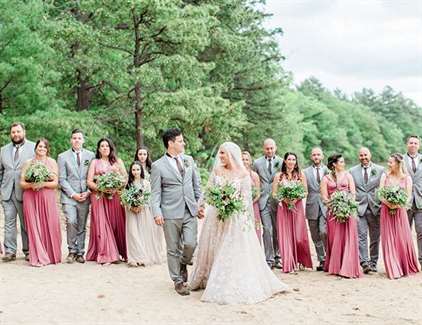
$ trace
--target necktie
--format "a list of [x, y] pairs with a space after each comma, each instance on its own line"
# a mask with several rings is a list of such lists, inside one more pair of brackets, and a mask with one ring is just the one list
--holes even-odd
[[317, 167], [316, 168], [316, 176], [318, 184], [320, 184], [321, 179], [320, 175], [320, 171], [318, 170], [321, 168]]
[[414, 174], [416, 171], [416, 164], [414, 159], [416, 159], [414, 157], [410, 157], [412, 161], [412, 169]]
[[268, 159], [268, 171], [271, 176], [272, 174], [272, 158]]
[[80, 152], [76, 152], [77, 160], [78, 167], [80, 167], [81, 163], [80, 156]]
[[368, 167], [364, 167], [364, 183], [367, 184], [368, 182], [369, 177], [368, 176]]
[[178, 158], [176, 157], [172, 157], [175, 159], [177, 166], [178, 169], [182, 177], [184, 176], [184, 170]]
[[16, 148], [14, 156], [14, 163], [16, 163], [18, 161], [19, 157], [19, 151], [20, 145], [16, 145], [15, 148]]

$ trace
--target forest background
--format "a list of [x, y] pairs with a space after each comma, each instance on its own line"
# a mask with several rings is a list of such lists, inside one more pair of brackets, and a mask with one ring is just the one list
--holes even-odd
[[370, 147], [375, 161], [384, 163], [391, 152], [404, 152], [406, 137], [411, 134], [422, 135], [422, 110], [416, 103], [388, 85], [379, 93], [367, 88], [359, 90], [349, 96], [339, 89], [329, 90], [312, 76], [298, 85], [294, 85], [292, 72], [283, 70], [284, 55], [278, 41], [283, 35], [283, 28], [269, 29], [265, 24], [269, 16], [263, 9], [264, 1], [244, 0], [88, 0], [81, 1], [0, 0], [0, 146], [9, 142], [8, 127], [12, 121], [25, 122], [29, 140], [46, 137], [52, 145], [52, 157], [67, 149], [72, 128], [82, 128], [86, 134], [86, 147], [94, 151], [99, 137], [108, 136], [116, 143], [119, 155], [127, 164], [132, 160], [137, 146], [143, 144], [151, 148], [154, 160], [163, 153], [160, 134], [167, 128], [176, 126], [182, 128], [187, 144], [187, 151], [194, 156], [204, 170], [209, 169], [219, 144], [226, 140], [234, 141], [257, 157], [261, 153], [262, 141], [268, 137], [275, 138], [281, 155], [287, 151], [297, 152], [302, 165], [306, 164], [312, 146], [321, 146], [327, 155], [334, 152], [342, 152], [349, 163], [357, 160], [357, 151], [360, 146]]

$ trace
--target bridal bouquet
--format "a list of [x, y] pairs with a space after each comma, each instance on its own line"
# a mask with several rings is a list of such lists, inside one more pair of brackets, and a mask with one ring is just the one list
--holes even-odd
[[40, 183], [45, 182], [51, 180], [52, 176], [51, 172], [50, 172], [45, 164], [41, 162], [37, 161], [31, 163], [25, 173], [25, 181], [31, 183]]
[[[389, 204], [398, 206], [399, 207], [406, 207], [406, 205], [408, 201], [408, 196], [404, 189], [398, 186], [389, 186], [381, 188], [378, 192], [378, 197], [382, 200], [386, 200]], [[390, 215], [395, 215], [397, 208], [389, 208], [389, 211]]]
[[122, 204], [130, 208], [134, 207], [135, 208], [142, 207], [148, 203], [151, 193], [151, 192], [145, 190], [144, 188], [131, 185], [130, 187], [123, 190], [121, 196], [120, 196]]
[[253, 186], [252, 187], [251, 193], [252, 195], [252, 200], [253, 200], [257, 197], [260, 192], [258, 188], [259, 187]]
[[328, 206], [332, 213], [335, 220], [340, 223], [346, 222], [351, 217], [357, 215], [357, 206], [358, 208], [356, 201], [352, 197], [350, 193], [343, 191], [337, 191], [332, 194], [328, 203]]
[[305, 198], [306, 192], [305, 194], [305, 189], [301, 181], [288, 181], [290, 182], [281, 183], [277, 190], [277, 191], [274, 197], [277, 201], [289, 200], [288, 207], [290, 209], [294, 208], [294, 204], [289, 201], [297, 200]]
[[224, 221], [229, 219], [236, 213], [243, 211], [243, 201], [240, 195], [234, 185], [228, 183], [223, 185], [215, 185], [209, 188], [206, 194], [206, 202], [210, 205], [214, 206], [218, 211], [218, 216], [217, 216], [220, 221]]
[[[124, 185], [124, 180], [121, 175], [115, 172], [109, 172], [103, 174], [96, 177], [97, 189], [98, 192], [105, 195], [108, 199], [112, 199], [112, 193], [110, 192], [121, 189]], [[96, 198], [99, 198], [98, 194]]]

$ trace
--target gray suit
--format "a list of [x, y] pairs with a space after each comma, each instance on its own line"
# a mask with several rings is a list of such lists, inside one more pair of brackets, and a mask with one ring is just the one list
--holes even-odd
[[89, 165], [94, 157], [94, 153], [83, 148], [80, 153], [81, 166], [78, 166], [75, 154], [71, 149], [58, 155], [59, 181], [61, 188], [61, 202], [66, 218], [67, 241], [69, 252], [78, 255], [84, 255], [87, 217], [89, 212], [89, 205], [90, 201], [88, 197], [84, 202], [80, 203], [73, 199], [71, 195], [82, 193], [88, 191], [86, 182]]
[[19, 158], [15, 163], [14, 158], [13, 149], [14, 147], [12, 142], [4, 146], [0, 150], [0, 181], [2, 202], [5, 218], [5, 229], [4, 240], [5, 252], [9, 254], [16, 254], [17, 246], [17, 215], [19, 215], [21, 230], [22, 243], [23, 251], [25, 255], [28, 253], [28, 242], [27, 233], [25, 229], [22, 205], [22, 190], [20, 184], [20, 176], [22, 167], [25, 162], [34, 157], [35, 144], [31, 141], [25, 140], [24, 144], [19, 149]]
[[413, 206], [407, 211], [410, 225], [411, 228], [414, 220], [415, 224], [415, 228], [417, 236], [418, 254], [418, 258], [421, 265], [422, 263], [422, 160], [422, 155], [418, 154], [416, 158], [419, 162], [417, 166], [416, 172], [413, 172], [411, 158], [405, 153], [404, 158], [406, 167], [409, 175], [411, 176], [413, 184], [411, 201]]
[[[358, 212], [359, 218], [358, 223], [359, 247], [360, 263], [376, 267], [379, 255], [380, 227], [380, 202], [375, 191], [379, 188], [381, 176], [384, 172], [384, 168], [382, 166], [370, 163], [371, 170], [368, 174], [368, 181], [365, 185], [364, 178], [364, 168], [359, 164], [350, 169], [350, 174], [352, 175], [356, 188], [356, 200], [358, 203]], [[369, 229], [370, 247], [370, 259], [368, 256], [368, 231]]]
[[254, 163], [253, 167], [259, 176], [261, 188], [261, 195], [259, 200], [259, 204], [262, 224], [263, 224], [263, 240], [266, 258], [266, 260], [269, 265], [273, 265], [279, 262], [278, 244], [276, 224], [276, 209], [277, 203], [272, 197], [272, 184], [275, 174], [281, 169], [282, 159], [276, 155], [272, 164], [272, 174], [269, 173], [268, 168], [267, 161], [265, 157], [258, 158]]
[[165, 219], [164, 227], [164, 231], [167, 248], [167, 257], [170, 276], [175, 283], [183, 282], [183, 278], [180, 273], [180, 268], [181, 264], [191, 264], [192, 257], [197, 244], [197, 226], [198, 202], [201, 196], [200, 181], [200, 177], [192, 157], [183, 154], [183, 166], [184, 172], [183, 176], [170, 162], [170, 158], [165, 155], [161, 158], [153, 163], [151, 173], [151, 186], [152, 190], [151, 205], [154, 217], [161, 216]]
[[[327, 230], [326, 213], [327, 211], [325, 206], [322, 201], [320, 190], [320, 184], [317, 180], [314, 166], [310, 166], [303, 170], [307, 181], [308, 193], [306, 200], [306, 219], [307, 217], [312, 240], [314, 244], [318, 259], [322, 263], [325, 259], [325, 250]], [[320, 167], [320, 182], [324, 176], [329, 173], [328, 168], [322, 164]]]

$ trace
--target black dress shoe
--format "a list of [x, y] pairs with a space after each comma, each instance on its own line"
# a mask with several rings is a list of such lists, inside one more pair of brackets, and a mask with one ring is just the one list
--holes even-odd
[[371, 270], [369, 265], [367, 263], [363, 263], [361, 266], [364, 274], [368, 274]]
[[316, 271], [324, 271], [324, 266], [325, 262], [323, 261], [322, 260], [316, 268]]
[[282, 266], [280, 262], [276, 262], [274, 265], [274, 268], [281, 269], [282, 269]]
[[371, 265], [370, 267], [370, 271], [376, 273], [377, 273], [377, 269], [376, 265]]
[[2, 261], [4, 262], [8, 262], [15, 261], [16, 259], [16, 255], [14, 254], [6, 253], [5, 256], [2, 257]]
[[180, 267], [180, 275], [182, 276], [183, 280], [183, 282], [187, 282], [188, 280], [188, 273], [186, 264], [182, 264], [181, 262]]

